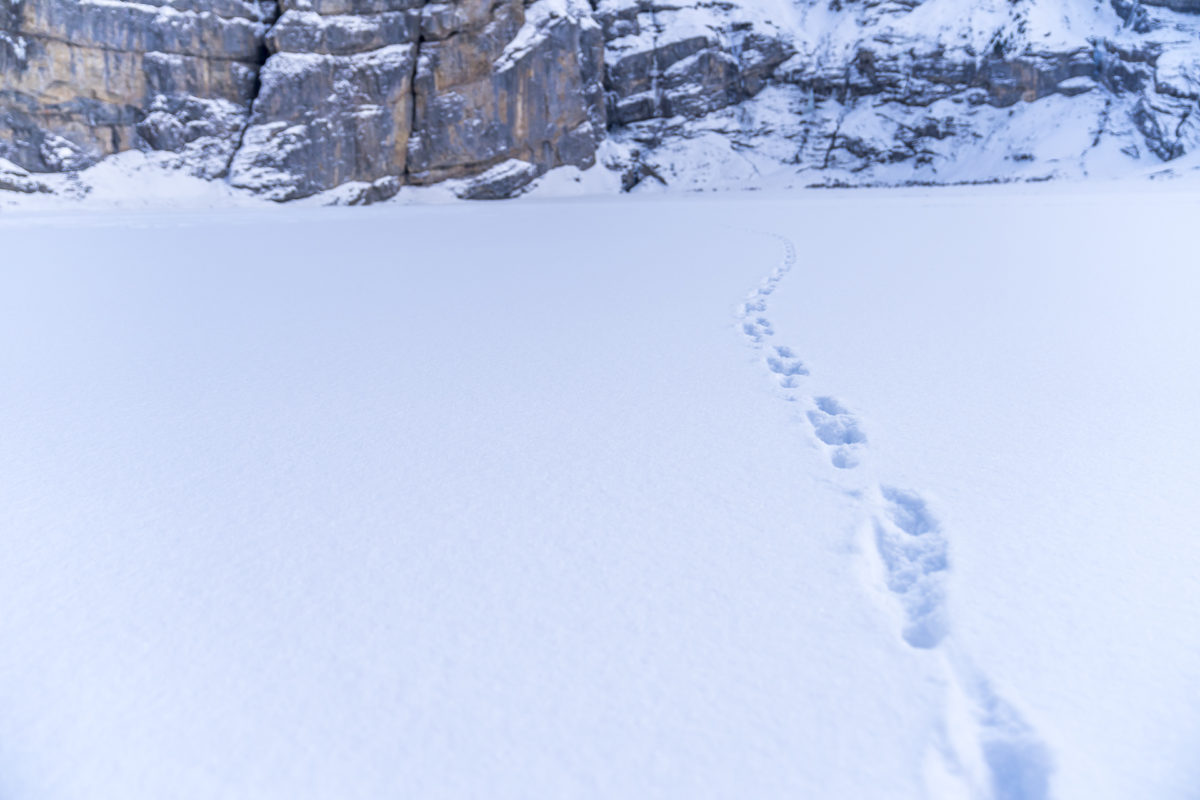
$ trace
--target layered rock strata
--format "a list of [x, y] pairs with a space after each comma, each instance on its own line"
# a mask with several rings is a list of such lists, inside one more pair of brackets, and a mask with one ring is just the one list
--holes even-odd
[[1149, 7], [1127, 0], [1082, 11], [1054, 0], [977, 0], [967, 5], [947, 0], [816, 0], [812, 2], [674, 6], [645, 0], [598, 0], [596, 15], [606, 33], [611, 136], [632, 150], [621, 167], [627, 189], [647, 179], [696, 187], [759, 182], [766, 171], [793, 173], [801, 184], [837, 184], [1001, 180], [1089, 174], [1089, 163], [1102, 162], [1108, 172], [1137, 169], [1138, 161], [1165, 162], [1200, 147], [1200, 17], [1192, 0], [1162, 0]]
[[[669, 184], [744, 162], [750, 181], [773, 169], [829, 173], [837, 181], [934, 181], [1027, 175], [1043, 162], [1060, 171], [1065, 157], [1107, 148], [1124, 160], [1171, 160], [1200, 146], [1200, 7], [1195, 0], [1117, 0], [1085, 9], [1050, 0], [913, 0], [756, 0], [674, 3], [662, 0], [122, 0], [0, 0], [0, 158], [33, 173], [77, 170], [124, 149], [170, 151], [179, 167], [276, 200], [296, 199], [354, 183], [342, 202], [371, 202], [393, 196], [400, 187], [454, 180], [463, 197], [508, 197], [557, 165], [592, 166], [602, 139], [612, 139], [606, 165], [622, 171], [628, 189], [648, 177]], [[1003, 140], [1008, 163], [962, 169]], [[1078, 142], [1043, 149], [1066, 135], [1059, 128], [1075, 130]]]
[[603, 85], [603, 40], [587, 6], [559, 0], [540, 0], [527, 8], [520, 0], [472, 0], [435, 4], [420, 0], [281, 0], [280, 5], [252, 0], [172, 0], [159, 5], [103, 0], [0, 0], [0, 157], [33, 171], [76, 170], [126, 148], [169, 150], [187, 156], [181, 163], [207, 177], [229, 176], [232, 184], [282, 201], [305, 196], [349, 182], [372, 182], [379, 197], [399, 186], [481, 174], [514, 159], [528, 167], [504, 173], [533, 177], [559, 165], [590, 166], [606, 127]]
[[549, 168], [563, 165], [590, 166], [605, 127], [602, 87], [603, 42], [587, 8], [545, 0], [526, 8], [520, 0], [470, 0], [458, 3], [422, 3], [417, 0], [285, 0], [284, 12], [265, 40], [271, 53], [262, 71], [262, 85], [245, 138], [232, 166], [232, 183], [284, 200], [354, 181], [391, 185], [424, 184], [483, 173], [514, 158], [528, 165], [526, 183]]
[[121, 150], [136, 146], [181, 151], [189, 148], [211, 156], [202, 172], [218, 174], [233, 150], [255, 93], [264, 35], [274, 15], [274, 3], [249, 0], [179, 0], [135, 3], [119, 0], [0, 0], [0, 156], [33, 171], [75, 170]]
[[731, 5], [717, 15], [707, 8], [658, 4], [652, 0], [599, 0], [595, 13], [607, 40], [607, 67], [605, 85], [608, 92], [609, 118], [615, 127], [653, 118], [695, 118], [755, 96], [767, 83], [777, 68], [796, 52], [786, 31], [770, 21], [758, 19]]

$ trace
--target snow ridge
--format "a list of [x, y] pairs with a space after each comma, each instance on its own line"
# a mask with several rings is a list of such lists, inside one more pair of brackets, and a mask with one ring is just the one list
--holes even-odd
[[[841, 480], [843, 490], [862, 504], [866, 545], [863, 549], [872, 562], [873, 586], [864, 587], [872, 594], [886, 599], [887, 611], [898, 618], [898, 634], [909, 647], [928, 652], [942, 676], [946, 694], [943, 722], [931, 743], [931, 763], [924, 765], [931, 796], [966, 796], [983, 800], [1047, 800], [1054, 765], [1048, 748], [1016, 708], [999, 694], [987, 677], [953, 641], [947, 612], [946, 583], [951, 566], [949, 540], [942, 525], [920, 493], [871, 479], [864, 484]], [[762, 354], [761, 363], [783, 401], [808, 405], [802, 417], [840, 477], [858, 473], [869, 444], [858, 418], [832, 396], [803, 397], [800, 380], [811, 373], [791, 346], [767, 344], [777, 331], [767, 315], [768, 300], [797, 262], [795, 243], [780, 234], [765, 233], [782, 242], [784, 258], [736, 310], [737, 326], [750, 346]]]

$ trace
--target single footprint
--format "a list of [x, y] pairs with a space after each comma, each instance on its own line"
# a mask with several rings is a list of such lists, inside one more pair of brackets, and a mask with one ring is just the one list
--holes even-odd
[[756, 290], [743, 305], [741, 311], [741, 317], [744, 318], [763, 314], [766, 310], [766, 305], [765, 294], [760, 290]]
[[866, 441], [856, 418], [831, 397], [816, 397], [815, 401], [817, 408], [806, 413], [818, 439], [828, 446], [832, 448], [831, 461], [836, 468], [847, 469], [857, 466], [859, 462], [857, 452]]
[[987, 687], [985, 695], [980, 698], [981, 745], [990, 774], [994, 798], [998, 800], [1045, 800], [1049, 795], [1050, 778], [1053, 771], [1053, 760], [1046, 746], [1040, 741], [1032, 728], [1015, 709]]
[[938, 522], [929, 511], [924, 500], [917, 494], [882, 485], [883, 511], [875, 520], [876, 546], [886, 571], [886, 586], [899, 600], [905, 616], [905, 625], [901, 636], [913, 647], [925, 649], [934, 647], [945, 637], [947, 630], [945, 606], [945, 581], [948, 562], [947, 542]]
[[796, 377], [810, 374], [805, 366], [790, 348], [783, 346], [775, 346], [772, 354], [767, 356], [766, 361], [769, 370], [779, 377], [781, 387], [790, 388], [797, 386]]
[[743, 322], [742, 327], [744, 333], [752, 340], [757, 343], [762, 341], [763, 337], [774, 335], [774, 331], [773, 327], [768, 319], [759, 315], [753, 319], [748, 319]]
[[[1050, 784], [1054, 769], [1054, 759], [1050, 750], [1016, 708], [1002, 697], [987, 678], [960, 652], [951, 652], [949, 663], [954, 684], [967, 704], [964, 710], [970, 714], [970, 728], [962, 727], [957, 730], [959, 738], [953, 750], [958, 754], [969, 756], [969, 763], [984, 768], [978, 778], [989, 786], [991, 800], [1046, 800], [1050, 795]], [[973, 729], [973, 737], [961, 738], [962, 734]], [[956, 759], [957, 766], [961, 769], [963, 762]]]

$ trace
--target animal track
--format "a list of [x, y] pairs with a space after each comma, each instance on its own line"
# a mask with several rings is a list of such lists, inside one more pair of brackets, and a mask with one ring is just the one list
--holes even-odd
[[743, 332], [756, 343], [761, 342], [763, 337], [774, 335], [774, 330], [769, 320], [765, 317], [759, 316], [752, 320], [748, 319], [743, 322]]
[[761, 284], [758, 288], [752, 291], [740, 308], [738, 316], [741, 321], [742, 332], [756, 344], [762, 343], [763, 337], [774, 335], [774, 329], [769, 319], [764, 316], [767, 307], [766, 300], [774, 291], [782, 279], [795, 263], [796, 258], [794, 245], [784, 237], [775, 236], [783, 242], [785, 250], [785, 258]]
[[[938, 647], [948, 636], [946, 604], [946, 579], [949, 567], [948, 542], [940, 524], [920, 494], [881, 484], [873, 523], [875, 546], [884, 568], [886, 589], [897, 599], [903, 614], [902, 639], [911, 647], [926, 650]], [[962, 690], [973, 718], [965, 744], [978, 755], [970, 762], [987, 771], [971, 784], [988, 783], [992, 800], [1047, 800], [1053, 766], [1049, 751], [1016, 709], [997, 694], [983, 674], [973, 669], [951, 644], [941, 649], [950, 685]], [[795, 246], [784, 237], [776, 236], [784, 243], [785, 258], [739, 307], [737, 317], [742, 331], [756, 349], [765, 350], [765, 367], [783, 388], [793, 388], [809, 371], [792, 349], [784, 346], [764, 347], [764, 338], [776, 332], [767, 315], [767, 299], [796, 262]], [[854, 468], [867, 441], [857, 418], [831, 396], [813, 397], [814, 406], [806, 414], [815, 435], [829, 451], [831, 463], [841, 469]], [[797, 400], [795, 393], [784, 392], [784, 400]], [[951, 763], [956, 772], [962, 764]]]
[[815, 401], [817, 408], [806, 413], [818, 439], [832, 449], [830, 457], [834, 466], [843, 469], [853, 468], [859, 464], [858, 451], [867, 441], [859, 426], [857, 419], [831, 397], [816, 397]]
[[975, 693], [978, 709], [981, 748], [991, 777], [993, 796], [997, 800], [1045, 800], [1049, 795], [1049, 779], [1054, 767], [1050, 754], [1031, 727], [1014, 708], [997, 695], [986, 681], [980, 680]]
[[775, 355], [767, 355], [766, 362], [768, 369], [779, 377], [780, 385], [786, 388], [791, 388], [797, 385], [796, 377], [808, 375], [809, 371], [790, 348], [782, 346], [773, 347]]
[[[973, 784], [981, 789], [986, 787], [985, 796], [993, 800], [1046, 800], [1050, 795], [1050, 781], [1054, 768], [1052, 755], [1017, 709], [999, 695], [988, 680], [960, 653], [952, 653], [946, 664], [951, 670], [953, 684], [966, 702], [973, 727], [951, 735], [947, 742], [949, 749], [943, 751], [952, 772], [962, 774], [966, 766], [974, 775]], [[979, 773], [966, 765], [978, 766]]]
[[[831, 448], [830, 459], [834, 466], [841, 469], [853, 468], [859, 464], [858, 449], [867, 441], [856, 419], [831, 398], [818, 396], [815, 400], [817, 408], [807, 414], [816, 435], [825, 445]], [[766, 315], [768, 298], [796, 262], [795, 247], [790, 241], [778, 236], [785, 246], [785, 258], [747, 298], [737, 310], [742, 332], [756, 348], [763, 348], [764, 338], [775, 334], [774, 326]], [[808, 368], [790, 347], [774, 346], [768, 350], [764, 360], [767, 368], [783, 389], [793, 389], [799, 385], [799, 378], [810, 374]], [[796, 396], [789, 392], [784, 398], [795, 402]]]
[[[898, 597], [906, 618], [901, 637], [913, 648], [931, 649], [941, 644], [949, 632], [945, 605], [946, 579], [949, 566], [947, 541], [939, 523], [918, 494], [887, 486], [880, 486], [885, 508], [875, 521], [875, 544], [885, 568], [887, 588]], [[960, 655], [947, 661], [952, 679], [961, 686], [972, 707], [974, 722], [974, 742], [983, 760], [992, 800], [1047, 800], [1053, 767], [1052, 755], [1017, 709], [998, 695], [989, 682]]]
[[885, 568], [887, 588], [899, 598], [906, 620], [902, 636], [913, 647], [928, 649], [940, 643], [947, 633], [945, 609], [945, 574], [948, 567], [947, 541], [938, 522], [928, 511], [925, 501], [916, 494], [883, 485], [881, 492], [884, 502], [883, 514], [875, 519], [875, 539], [877, 549]]
[[765, 296], [757, 291], [751, 295], [753, 299], [747, 300], [743, 305], [741, 311], [741, 316], [745, 317], [765, 312], [766, 308], [766, 303]]

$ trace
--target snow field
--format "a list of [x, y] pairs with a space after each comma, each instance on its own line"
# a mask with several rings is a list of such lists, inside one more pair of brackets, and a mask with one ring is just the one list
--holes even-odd
[[1185, 190], [1089, 192], [1062, 187], [590, 200], [346, 211], [289, 209], [161, 215], [6, 215], [0, 342], [0, 506], [12, 510], [0, 580], [8, 587], [0, 618], [0, 791], [13, 798], [430, 796], [1185, 798], [1194, 793], [1200, 724], [1200, 549], [1188, 533], [1197, 517], [1197, 286], [1187, 235], [1197, 200]]
[[[870, 443], [872, 479], [845, 483], [850, 491], [866, 491], [863, 513], [876, 533], [877, 576], [902, 589], [896, 605], [912, 623], [940, 581], [945, 587], [946, 653], [968, 698], [976, 685], [974, 723], [1011, 731], [1027, 765], [1050, 764], [1050, 797], [1190, 797], [1196, 780], [1198, 630], [1200, 548], [1181, 532], [1195, 524], [1199, 427], [1190, 411], [1200, 396], [1195, 364], [1200, 332], [1190, 311], [1200, 286], [1183, 232], [1196, 208], [1195, 197], [1182, 189], [1135, 192], [1129, 186], [1112, 193], [1061, 186], [1047, 191], [963, 190], [929, 193], [844, 194], [808, 208], [802, 224], [785, 204], [761, 213], [756, 224], [782, 231], [835, 231], [799, 240], [801, 279], [781, 282], [770, 318], [776, 339], [797, 351], [812, 375], [797, 398], [836, 397], [841, 406], [863, 413], [858, 426]], [[915, 486], [932, 516], [919, 537], [908, 539], [878, 522], [878, 489]], [[1040, 796], [1023, 781], [992, 786], [996, 796]], [[930, 534], [945, 538], [949, 569], [918, 570], [943, 563]], [[990, 695], [1006, 699], [1009, 712], [984, 714]], [[846, 234], [869, 219], [870, 235]]]
[[[895, 797], [921, 797], [920, 765], [937, 690], [862, 592], [843, 553], [854, 530], [853, 508], [809, 469], [809, 452], [779, 438], [774, 399], [751, 382], [729, 307], [775, 258], [774, 241], [720, 227], [699, 234], [689, 213], [518, 204], [393, 211], [36, 218], [5, 226], [2, 417], [10, 422], [0, 460], [0, 503], [12, 511], [1, 578], [8, 587], [0, 617], [3, 793], [14, 798], [481, 796], [777, 796], [797, 791], [863, 796], [886, 784]], [[610, 216], [615, 234], [598, 234], [594, 214]]]

